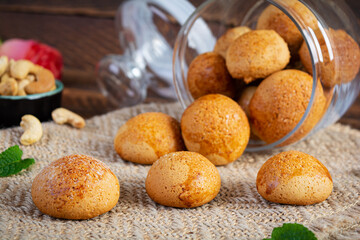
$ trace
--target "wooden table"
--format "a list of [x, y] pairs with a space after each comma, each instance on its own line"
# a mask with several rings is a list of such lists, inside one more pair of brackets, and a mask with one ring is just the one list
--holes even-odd
[[[26, 0], [5, 0], [0, 3], [0, 38], [5, 39], [14, 38], [35, 39], [53, 46], [59, 49], [64, 57], [64, 68], [62, 81], [65, 83], [65, 89], [63, 93], [63, 106], [76, 112], [87, 118], [113, 110], [104, 97], [99, 91], [95, 77], [95, 64], [105, 55], [111, 53], [121, 53], [121, 49], [119, 48], [113, 21], [117, 8], [121, 1], [112, 0], [104, 1], [81, 1], [59, 0], [55, 1], [37, 0], [30, 2]], [[347, 113], [338, 121], [344, 124], [347, 124], [354, 128], [360, 129], [360, 95]], [[351, 7], [356, 10], [360, 10], [360, 1], [356, 0], [346, 0]], [[158, 101], [166, 101], [158, 98], [149, 97], [145, 102]], [[200, 0], [191, 0], [195, 6], [198, 6], [204, 1]], [[358, 16], [360, 20], [360, 11], [354, 11]]]

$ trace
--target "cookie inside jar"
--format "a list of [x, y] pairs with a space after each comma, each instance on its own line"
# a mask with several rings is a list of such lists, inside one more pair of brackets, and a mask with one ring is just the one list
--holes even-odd
[[[210, 1], [197, 11], [183, 28], [186, 32], [180, 31], [174, 54], [174, 79], [179, 99], [184, 108], [198, 98], [200, 92], [204, 95], [209, 94], [206, 89], [211, 89], [211, 94], [223, 94], [238, 102], [246, 113], [251, 127], [251, 139], [246, 150], [253, 151], [263, 150], [295, 143], [316, 131], [336, 121], [346, 110], [355, 99], [359, 90], [359, 46], [353, 26], [348, 26], [340, 18], [342, 13], [348, 10], [343, 5], [335, 9], [327, 10], [329, 14], [322, 10], [320, 4], [307, 1], [286, 0], [282, 1], [227, 1], [226, 4], [220, 1]], [[193, 32], [191, 26], [200, 18], [206, 21], [216, 39], [214, 46], [205, 52], [195, 52], [187, 36]], [[225, 67], [212, 61], [211, 69], [221, 69], [224, 74], [217, 78], [213, 75], [209, 82], [209, 64], [197, 64], [199, 57], [216, 55], [220, 62], [225, 62]], [[349, 64], [349, 59], [357, 59], [356, 64]], [[203, 77], [197, 78], [196, 85], [193, 80], [198, 73]], [[355, 93], [348, 96], [349, 91]], [[192, 69], [197, 65], [196, 72]], [[227, 92], [223, 89], [232, 89]], [[197, 88], [195, 94], [194, 84]], [[231, 78], [225, 78], [229, 74]]]

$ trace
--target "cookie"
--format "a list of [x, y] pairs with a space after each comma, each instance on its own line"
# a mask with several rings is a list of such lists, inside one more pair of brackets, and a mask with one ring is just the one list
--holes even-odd
[[224, 58], [226, 58], [226, 53], [228, 48], [233, 41], [237, 38], [245, 33], [249, 32], [252, 30], [251, 29], [245, 26], [238, 26], [240, 27], [236, 27], [228, 29], [217, 41], [214, 48], [214, 52], [219, 54]]
[[214, 165], [224, 165], [233, 162], [241, 156], [247, 145], [249, 140], [250, 130], [248, 120], [244, 112], [236, 102], [225, 96], [218, 94], [210, 94], [199, 98], [192, 103], [184, 112], [181, 119], [181, 125], [182, 135], [186, 146], [189, 151], [198, 152], [210, 160]]
[[216, 53], [211, 52], [207, 52], [197, 56], [191, 63], [188, 71], [187, 78], [188, 88], [190, 92], [194, 99], [196, 99], [207, 94], [216, 93], [222, 94], [227, 96], [231, 98], [235, 96], [235, 86], [234, 82], [227, 69], [224, 58], [220, 55]]
[[168, 153], [178, 151], [184, 150], [184, 146], [181, 135], [179, 122], [175, 119], [163, 113], [157, 112], [150, 112], [146, 113], [140, 114], [130, 119], [123, 125], [119, 129], [114, 140], [114, 147], [119, 156], [124, 160], [142, 164], [151, 164], [157, 160], [160, 157]]
[[151, 167], [146, 178], [145, 185], [147, 193], [152, 200], [162, 205], [181, 208], [191, 208], [203, 205], [214, 199], [220, 190], [221, 180], [219, 173], [215, 166], [207, 159], [198, 153], [182, 151], [168, 154], [158, 159]]
[[322, 202], [328, 198], [332, 191], [333, 187], [333, 183], [332, 178], [327, 168], [318, 160], [312, 156], [298, 151], [289, 151], [287, 152], [283, 152], [272, 157], [263, 164], [257, 175], [256, 184], [257, 190], [262, 197], [269, 201], [283, 204], [308, 205]]
[[231, 76], [237, 79], [243, 79], [245, 83], [249, 83], [258, 78], [264, 78], [271, 74], [284, 68], [289, 63], [290, 57], [290, 53], [286, 43], [279, 34], [272, 30], [254, 30], [256, 31], [251, 31], [242, 35], [232, 42], [227, 52], [226, 59], [226, 65]]
[[[323, 85], [330, 88], [338, 84], [350, 82], [355, 78], [359, 71], [360, 65], [360, 50], [359, 46], [355, 40], [343, 30], [335, 30], [330, 28], [327, 33], [331, 37], [332, 41], [332, 54], [330, 58], [329, 50], [326, 42], [321, 34], [317, 33], [318, 38], [320, 47], [322, 54], [322, 62], [320, 62], [320, 78]], [[312, 75], [312, 62], [310, 56], [306, 43], [304, 42], [301, 47], [299, 51], [300, 59], [307, 71]], [[337, 60], [337, 66], [335, 61], [332, 56], [335, 53]]]
[[[292, 56], [298, 55], [298, 51], [300, 47], [303, 42], [303, 38], [301, 33], [298, 29], [295, 24], [288, 16], [275, 6], [269, 5], [260, 15], [257, 24], [256, 29], [264, 29], [273, 30], [277, 32], [285, 41], [287, 43]], [[305, 24], [309, 27], [313, 29], [317, 29], [317, 20], [313, 13], [299, 1], [287, 1], [288, 7], [294, 11], [301, 16]]]
[[[289, 69], [277, 72], [264, 79], [257, 88], [250, 102], [249, 106], [250, 120], [253, 133], [268, 144], [276, 142], [292, 131], [304, 115], [310, 99], [312, 91], [313, 80], [312, 76], [302, 71]], [[324, 112], [326, 101], [321, 84], [319, 80], [316, 87], [314, 103], [310, 111], [308, 116], [299, 129], [280, 145], [287, 145], [297, 141], [309, 133], [321, 118]]]
[[87, 219], [92, 218], [107, 212], [113, 208], [118, 201], [120, 194], [120, 186], [117, 178], [111, 170], [105, 164], [98, 160], [88, 156], [82, 155], [71, 155], [59, 159], [53, 162], [42, 170], [34, 179], [31, 189], [32, 200], [39, 210], [43, 213], [56, 218], [71, 219]]

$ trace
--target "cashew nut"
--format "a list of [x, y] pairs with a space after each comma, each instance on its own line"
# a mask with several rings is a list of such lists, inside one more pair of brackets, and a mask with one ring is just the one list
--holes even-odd
[[[25, 92], [28, 94], [34, 94], [46, 92], [50, 91], [55, 85], [55, 79], [51, 71], [40, 66], [34, 64], [30, 61], [26, 60], [19, 60], [10, 65], [10, 75], [15, 78], [20, 79], [24, 79], [34, 74], [36, 79], [25, 87]], [[31, 76], [29, 80], [31, 80]]]
[[0, 59], [0, 76], [4, 74], [6, 71], [8, 67], [8, 57], [6, 56], [1, 56]]
[[27, 60], [18, 60], [10, 66], [10, 75], [15, 78], [19, 79], [23, 79], [26, 78], [27, 75], [34, 70], [35, 66], [31, 61]]
[[25, 90], [27, 94], [34, 94], [47, 92], [51, 90], [55, 85], [55, 80], [54, 76], [50, 70], [44, 68], [39, 66], [35, 66], [32, 70], [31, 74], [32, 73], [34, 74], [36, 79], [25, 87]]
[[18, 90], [18, 85], [17, 81], [13, 78], [8, 78], [4, 80], [0, 83], [0, 95], [9, 96], [15, 96], [17, 94]]
[[36, 75], [30, 74], [26, 77], [27, 81], [28, 79], [30, 83], [31, 82], [35, 81], [36, 77], [34, 76]]
[[22, 79], [24, 80], [20, 80], [18, 83], [18, 90], [17, 95], [20, 96], [25, 96], [27, 95], [25, 91], [25, 87], [29, 84], [30, 84], [30, 80], [26, 79]]
[[83, 128], [85, 125], [85, 120], [79, 115], [68, 110], [64, 108], [56, 108], [52, 113], [52, 119], [58, 124], [63, 124], [67, 123], [76, 128]]
[[1, 81], [0, 82], [4, 82], [8, 79], [11, 78], [9, 74], [7, 73], [3, 74], [3, 76], [1, 77]]
[[24, 132], [20, 139], [21, 144], [26, 145], [30, 145], [38, 141], [39, 141], [42, 136], [43, 132], [41, 123], [35, 116], [27, 114], [23, 116], [20, 125], [24, 130]]
[[6, 72], [9, 73], [10, 73], [11, 66], [12, 67], [15, 63], [16, 61], [14, 59], [10, 59], [8, 65]]

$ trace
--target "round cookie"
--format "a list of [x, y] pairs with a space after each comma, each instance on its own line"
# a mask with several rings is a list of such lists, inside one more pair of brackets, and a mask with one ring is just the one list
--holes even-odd
[[315, 158], [307, 154], [296, 151], [290, 151], [286, 152], [283, 152], [272, 157], [263, 164], [258, 173], [256, 181], [257, 190], [262, 197], [269, 201], [283, 204], [308, 205], [321, 202], [328, 198], [331, 193], [333, 188], [333, 184], [331, 176], [326, 167], [319, 161]]
[[[319, 43], [323, 57], [323, 62], [320, 62], [320, 73], [321, 81], [325, 87], [332, 87], [337, 84], [346, 83], [352, 81], [356, 76], [359, 71], [360, 65], [360, 50], [359, 46], [355, 40], [343, 30], [335, 30], [330, 28], [328, 32], [327, 32], [331, 37], [333, 41], [333, 50], [335, 55], [338, 59], [338, 70], [336, 68], [334, 60], [330, 59], [328, 49], [325, 41], [322, 35], [318, 34]], [[300, 59], [307, 71], [312, 74], [312, 64], [309, 51], [307, 46], [304, 41], [299, 51]]]
[[212, 52], [208, 52], [197, 56], [190, 64], [187, 76], [187, 81], [189, 90], [194, 99], [196, 99], [204, 95], [213, 93], [217, 93], [225, 95], [232, 98], [235, 94], [235, 86], [234, 82], [229, 73], [226, 67], [225, 61], [223, 57], [216, 53]]
[[286, 43], [274, 30], [254, 30], [256, 31], [251, 31], [242, 35], [232, 42], [227, 52], [226, 59], [226, 65], [231, 76], [238, 79], [243, 78], [245, 83], [249, 83], [258, 78], [264, 78], [271, 74], [284, 68], [289, 63], [290, 57], [290, 53]]
[[[296, 126], [303, 116], [309, 103], [312, 91], [313, 77], [306, 73], [298, 70], [284, 70], [272, 74], [261, 82], [251, 100], [249, 106], [250, 118], [252, 130], [254, 134], [267, 143], [273, 143], [282, 138], [292, 130]], [[300, 139], [310, 132], [323, 115], [326, 101], [321, 84], [318, 82], [315, 93], [314, 103], [308, 116], [299, 129], [279, 146], [287, 145]]]
[[35, 178], [32, 185], [31, 192], [32, 199], [37, 208], [42, 212], [53, 217], [67, 219], [87, 219], [92, 218], [107, 212], [113, 208], [118, 201], [120, 194], [120, 186], [117, 178], [111, 170], [102, 162], [91, 157], [83, 155], [71, 155], [59, 159], [53, 162], [43, 169]]
[[183, 208], [188, 208], [197, 207], [209, 202], [216, 197], [220, 189], [221, 183], [221, 179], [218, 171], [214, 165], [207, 159], [198, 153], [190, 152], [174, 152], [161, 157], [152, 165], [148, 173], [145, 183], [146, 190], [150, 198], [154, 201], [162, 205]]
[[226, 53], [228, 48], [233, 41], [237, 38], [245, 33], [249, 32], [252, 30], [251, 29], [245, 26], [238, 26], [240, 27], [231, 28], [226, 31], [217, 41], [214, 48], [214, 52], [219, 54], [224, 58], [226, 58]]
[[[303, 41], [302, 35], [292, 20], [284, 13], [279, 9], [273, 5], [270, 5], [263, 11], [259, 17], [257, 24], [256, 29], [267, 29], [276, 31], [285, 41], [287, 43], [292, 56], [297, 55], [300, 47]], [[317, 29], [317, 20], [313, 13], [300, 2], [298, 1], [287, 1], [287, 4], [292, 8], [300, 15], [305, 23], [306, 24], [313, 29]]]
[[123, 125], [119, 129], [114, 140], [114, 147], [116, 151], [122, 159], [136, 163], [145, 164], [151, 164], [157, 160], [160, 157], [168, 153], [178, 151], [184, 150], [184, 144], [182, 140], [180, 129], [180, 125], [178, 121], [172, 117], [160, 112], [150, 112], [146, 113], [140, 114], [130, 119]]
[[232, 162], [241, 156], [247, 145], [249, 140], [250, 130], [248, 120], [244, 112], [236, 102], [225, 96], [218, 94], [209, 94], [197, 99], [185, 110], [181, 119], [181, 125], [182, 135], [186, 146], [189, 151], [197, 152], [201, 154], [211, 161], [214, 165], [224, 165]]

